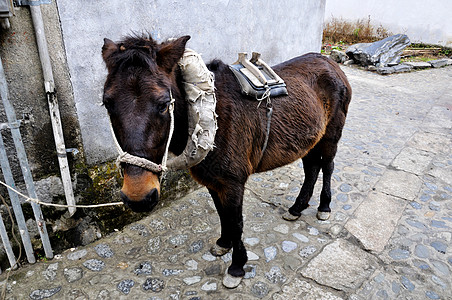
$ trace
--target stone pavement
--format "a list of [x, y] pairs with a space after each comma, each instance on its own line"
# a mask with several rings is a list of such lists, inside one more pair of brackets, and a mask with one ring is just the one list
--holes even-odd
[[253, 175], [249, 180], [244, 203], [245, 226], [244, 237], [249, 259], [245, 278], [237, 289], [228, 290], [221, 285], [222, 276], [231, 260], [230, 253], [218, 259], [209, 254], [209, 249], [219, 235], [219, 220], [209, 195], [204, 187], [157, 210], [144, 219], [87, 246], [69, 250], [49, 261], [26, 266], [13, 272], [7, 283], [7, 299], [171, 299], [357, 299], [452, 299], [452, 138], [452, 67], [383, 76], [353, 68], [343, 67], [355, 92], [337, 157], [332, 186], [333, 191], [332, 214], [329, 221], [317, 221], [315, 216], [320, 190], [320, 178], [310, 206], [298, 221], [288, 222], [281, 218], [282, 213], [291, 205], [299, 191], [303, 176], [301, 161], [273, 171]]

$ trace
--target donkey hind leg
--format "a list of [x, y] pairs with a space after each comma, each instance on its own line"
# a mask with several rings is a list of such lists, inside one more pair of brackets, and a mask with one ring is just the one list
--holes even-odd
[[322, 148], [322, 164], [323, 182], [322, 189], [320, 197], [320, 203], [318, 208], [317, 217], [320, 220], [327, 220], [330, 216], [331, 211], [330, 207], [331, 197], [331, 179], [334, 169], [334, 158], [337, 151], [337, 143], [329, 143]]
[[303, 159], [303, 165], [305, 177], [302, 187], [298, 196], [294, 204], [283, 216], [284, 220], [292, 221], [296, 220], [301, 216], [301, 212], [309, 206], [308, 202], [312, 196], [315, 184], [316, 183], [321, 166], [321, 155], [319, 151], [317, 151], [317, 147], [314, 147]]
[[218, 198], [222, 200], [222, 215], [223, 215], [221, 223], [222, 227], [222, 236], [220, 239], [224, 238], [221, 242], [230, 240], [232, 243], [233, 252], [232, 253], [232, 262], [227, 271], [223, 279], [223, 285], [228, 288], [234, 288], [239, 285], [245, 273], [243, 268], [248, 259], [247, 256], [246, 249], [242, 241], [243, 224], [242, 207], [244, 190], [244, 186], [236, 183], [233, 187], [225, 189], [225, 193], [220, 193]]
[[217, 256], [221, 256], [227, 253], [231, 250], [232, 246], [232, 240], [226, 229], [227, 228], [225, 212], [222, 204], [217, 192], [213, 190], [209, 189], [209, 193], [211, 194], [213, 200], [220, 219], [221, 231], [221, 236], [211, 248], [210, 251], [212, 255]]

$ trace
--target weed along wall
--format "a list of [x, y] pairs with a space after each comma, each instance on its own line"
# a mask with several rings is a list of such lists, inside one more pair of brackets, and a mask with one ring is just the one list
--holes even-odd
[[333, 1], [329, 0], [326, 2], [325, 15], [325, 21], [328, 22], [332, 17], [339, 18], [353, 22], [359, 19], [366, 20], [370, 17], [372, 23], [375, 27], [382, 26], [395, 34], [400, 33], [408, 35], [411, 41], [415, 43], [422, 43], [442, 45], [448, 47], [452, 47], [452, 20], [449, 15], [452, 10], [452, 2], [448, 0], [416, 1], [402, 0], [398, 1], [386, 0], [377, 1], [369, 0], [353, 0]]

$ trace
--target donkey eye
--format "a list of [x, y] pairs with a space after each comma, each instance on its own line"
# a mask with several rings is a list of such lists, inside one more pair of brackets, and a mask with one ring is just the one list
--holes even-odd
[[163, 103], [159, 105], [159, 111], [161, 114], [165, 114], [168, 111], [169, 107], [169, 102], [165, 102], [167, 103]]
[[109, 110], [112, 108], [113, 104], [113, 98], [110, 96], [105, 94], [104, 93], [102, 102], [106, 109]]

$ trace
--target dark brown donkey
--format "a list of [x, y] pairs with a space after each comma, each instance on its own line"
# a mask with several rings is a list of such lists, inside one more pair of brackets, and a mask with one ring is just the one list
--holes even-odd
[[[274, 67], [274, 71], [286, 82], [289, 95], [272, 99], [273, 113], [267, 148], [263, 154], [262, 150], [266, 137], [267, 118], [265, 104], [258, 107], [256, 101], [241, 95], [240, 88], [228, 66], [220, 61], [215, 60], [207, 66], [215, 75], [217, 104], [216, 108], [218, 127], [215, 139], [215, 147], [202, 162], [190, 169], [193, 178], [208, 188], [217, 209], [221, 222], [221, 235], [210, 251], [215, 255], [222, 255], [233, 248], [232, 263], [225, 276], [224, 283], [227, 287], [236, 287], [245, 273], [243, 267], [247, 260], [246, 250], [241, 238], [243, 229], [242, 204], [246, 180], [253, 173], [266, 171], [288, 164], [302, 157], [304, 167], [305, 179], [298, 197], [284, 218], [295, 220], [308, 205], [320, 168], [323, 173], [323, 183], [318, 210], [318, 218], [325, 219], [329, 217], [331, 199], [330, 182], [334, 166], [333, 162], [351, 98], [351, 88], [344, 74], [335, 62], [319, 54], [311, 53], [290, 60]], [[129, 37], [118, 43], [106, 39], [101, 52], [109, 72], [104, 87], [103, 103], [108, 111], [117, 140], [124, 151], [157, 163], [161, 163], [169, 135], [170, 121], [168, 110], [171, 98], [175, 99], [175, 128], [169, 150], [177, 156], [184, 150], [188, 135], [187, 106], [181, 73], [177, 63], [183, 54], [188, 36], [160, 44], [147, 37]], [[121, 192], [122, 199], [133, 210], [152, 210], [158, 200], [160, 191], [159, 174], [123, 162], [124, 182]]]

